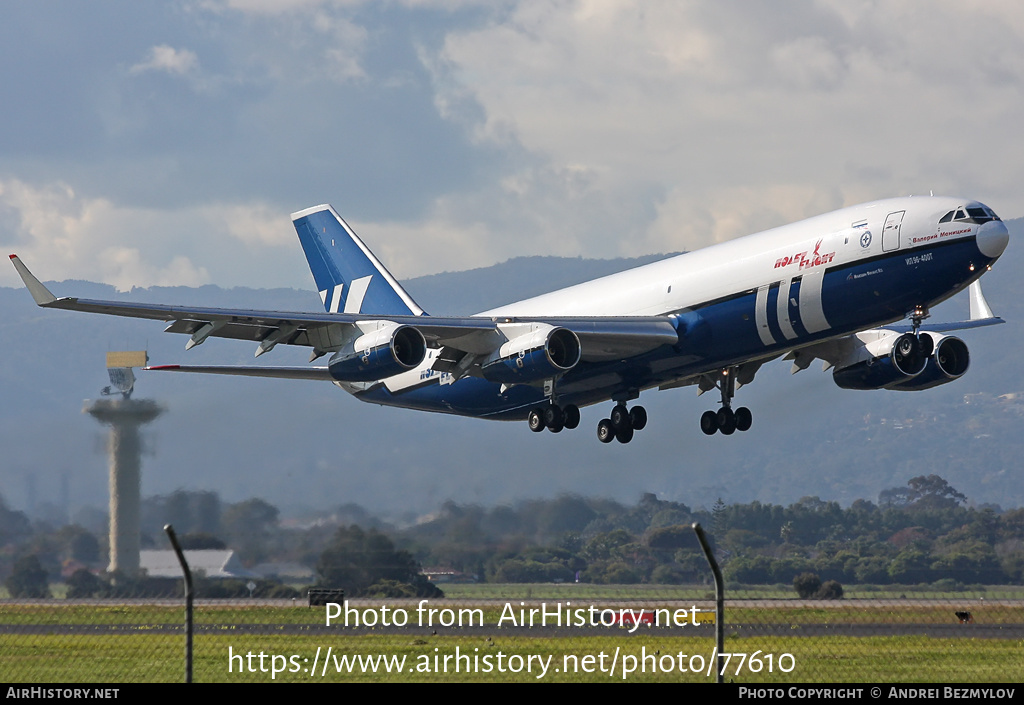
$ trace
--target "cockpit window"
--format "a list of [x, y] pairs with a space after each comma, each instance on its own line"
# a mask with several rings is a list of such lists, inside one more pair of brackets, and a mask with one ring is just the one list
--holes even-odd
[[978, 204], [973, 206], [962, 207], [949, 211], [940, 218], [939, 223], [946, 223], [954, 220], [978, 224], [1000, 219], [992, 210], [985, 206]]
[[992, 211], [983, 207], [968, 207], [967, 212], [973, 222], [982, 223], [998, 219]]

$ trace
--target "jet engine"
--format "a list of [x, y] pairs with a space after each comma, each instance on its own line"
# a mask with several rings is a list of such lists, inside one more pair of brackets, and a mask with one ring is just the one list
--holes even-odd
[[[838, 365], [833, 373], [833, 378], [837, 386], [845, 389], [868, 390], [887, 388], [892, 385], [911, 380], [925, 370], [931, 350], [932, 340], [927, 334], [921, 334], [919, 338], [910, 333], [899, 334], [893, 333], [894, 338], [891, 342], [887, 340], [881, 340], [870, 347], [877, 348], [888, 344], [890, 348], [883, 354], [870, 357], [846, 366]], [[875, 352], [866, 346], [860, 351]]]
[[[898, 334], [894, 332], [888, 339], [881, 339], [860, 349], [859, 356], [875, 354], [846, 365], [837, 365], [833, 375], [834, 382], [841, 388], [861, 390], [892, 389], [912, 391], [926, 389], [955, 380], [965, 373], [969, 365], [969, 354], [966, 344], [959, 338], [921, 331], [917, 339], [912, 333]], [[884, 355], [876, 353], [888, 346]]]
[[950, 382], [962, 376], [967, 370], [969, 366], [969, 353], [967, 345], [960, 339], [956, 337], [922, 333], [922, 335], [930, 335], [934, 341], [934, 352], [928, 359], [924, 371], [910, 379], [889, 387], [891, 389], [913, 391], [926, 389]]
[[529, 324], [529, 330], [513, 337], [505, 343], [481, 365], [481, 372], [486, 379], [505, 384], [528, 384], [554, 378], [570, 370], [580, 361], [581, 347], [578, 337], [570, 330], [541, 323]]
[[421, 364], [426, 354], [426, 343], [423, 335], [414, 327], [383, 321], [381, 326], [354, 339], [351, 343], [331, 357], [328, 363], [329, 372], [335, 380], [350, 382], [366, 382], [386, 378], [414, 368]]

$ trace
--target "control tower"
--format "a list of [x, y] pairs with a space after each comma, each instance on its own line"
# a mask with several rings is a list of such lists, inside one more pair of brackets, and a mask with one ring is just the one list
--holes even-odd
[[155, 401], [131, 399], [135, 379], [132, 367], [146, 367], [148, 357], [146, 351], [107, 352], [107, 368], [112, 385], [101, 391], [106, 398], [86, 402], [82, 410], [110, 428], [107, 447], [109, 455], [110, 525], [109, 531], [110, 561], [107, 572], [119, 571], [132, 578], [138, 574], [140, 561], [141, 456], [142, 450], [140, 427], [156, 419], [164, 411]]

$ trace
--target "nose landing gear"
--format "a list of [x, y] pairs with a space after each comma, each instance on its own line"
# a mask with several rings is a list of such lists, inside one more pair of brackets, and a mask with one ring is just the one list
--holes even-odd
[[752, 424], [752, 412], [746, 407], [741, 407], [733, 411], [732, 406], [732, 399], [735, 394], [736, 378], [736, 367], [722, 370], [716, 383], [721, 392], [721, 402], [722, 406], [717, 412], [709, 410], [704, 413], [700, 420], [700, 427], [702, 432], [707, 435], [713, 435], [719, 431], [724, 435], [730, 435], [737, 431], [748, 431]]

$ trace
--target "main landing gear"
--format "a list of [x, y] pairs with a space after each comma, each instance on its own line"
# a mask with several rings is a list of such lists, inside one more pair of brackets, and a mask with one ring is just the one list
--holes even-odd
[[611, 412], [609, 418], [603, 419], [598, 423], [597, 430], [598, 439], [603, 443], [609, 443], [614, 439], [622, 443], [628, 443], [632, 440], [635, 431], [641, 431], [647, 425], [647, 413], [643, 406], [635, 406], [628, 410], [624, 402], [618, 402]]
[[716, 383], [721, 392], [721, 402], [722, 406], [717, 412], [712, 410], [706, 411], [700, 419], [700, 429], [707, 435], [713, 435], [719, 431], [725, 435], [730, 435], [736, 431], [748, 431], [752, 424], [752, 414], [748, 408], [740, 407], [734, 411], [731, 407], [732, 399], [735, 394], [736, 374], [736, 368], [727, 368], [721, 372], [720, 378]]
[[[603, 443], [609, 443], [613, 440], [617, 440], [621, 443], [631, 442], [635, 432], [645, 428], [648, 419], [646, 411], [643, 406], [635, 406], [628, 410], [624, 402], [619, 401], [612, 410], [609, 418], [601, 420], [597, 427], [598, 438]], [[530, 430], [538, 433], [546, 429], [554, 433], [560, 432], [564, 429], [576, 429], [580, 422], [580, 410], [575, 404], [568, 404], [563, 407], [554, 402], [536, 407], [529, 412], [527, 420]]]
[[531, 431], [540, 432], [546, 428], [556, 434], [564, 429], [576, 429], [580, 422], [580, 412], [578, 407], [572, 403], [562, 407], [553, 402], [545, 406], [539, 406], [531, 410], [528, 415], [528, 424]]

